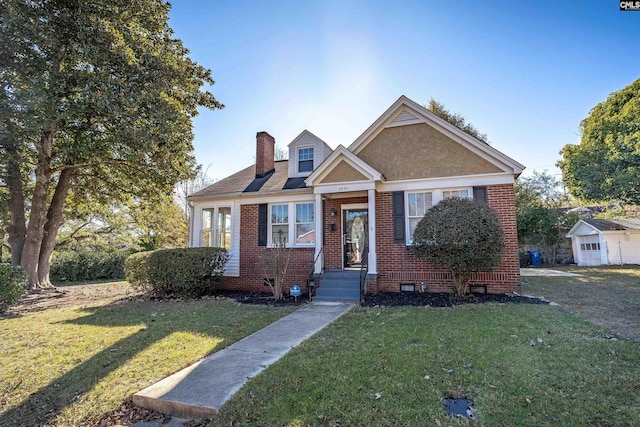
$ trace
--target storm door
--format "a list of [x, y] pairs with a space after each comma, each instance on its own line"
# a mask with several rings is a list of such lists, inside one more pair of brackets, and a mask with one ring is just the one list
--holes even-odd
[[345, 209], [343, 212], [343, 262], [344, 268], [360, 268], [364, 259], [365, 263], [368, 253], [368, 209]]

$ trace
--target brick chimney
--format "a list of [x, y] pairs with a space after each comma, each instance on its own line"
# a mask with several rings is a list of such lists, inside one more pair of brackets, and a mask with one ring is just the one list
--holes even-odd
[[265, 131], [256, 133], [256, 178], [264, 177], [264, 176], [275, 169], [274, 159], [275, 139]]

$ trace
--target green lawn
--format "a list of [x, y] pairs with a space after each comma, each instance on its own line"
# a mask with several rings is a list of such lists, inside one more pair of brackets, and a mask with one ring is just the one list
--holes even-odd
[[[555, 307], [545, 306], [489, 304], [442, 309], [419, 307], [383, 308], [356, 308], [294, 350], [244, 387], [212, 421], [212, 425], [361, 426], [439, 426], [462, 425], [503, 426], [640, 426], [640, 346], [632, 341], [608, 339], [604, 331]], [[478, 410], [476, 422], [451, 418], [444, 414], [443, 401], [444, 396], [466, 396], [474, 399]], [[544, 340], [532, 347], [529, 340]]]
[[[33, 312], [26, 311], [19, 317], [0, 319], [0, 426], [33, 426], [48, 422], [52, 425], [94, 425], [104, 414], [117, 408], [128, 396], [187, 366], [211, 352], [217, 351], [267, 325], [293, 310], [288, 308], [248, 306], [225, 300], [175, 301], [153, 301], [131, 300], [113, 302], [108, 299], [97, 301], [88, 297], [89, 305], [66, 306]], [[83, 293], [96, 293], [99, 287], [84, 287]]]
[[563, 308], [579, 314], [585, 319], [597, 325], [608, 329], [611, 333], [640, 342], [640, 266], [630, 266], [579, 267], [554, 267], [553, 269], [579, 274], [579, 277], [523, 277], [522, 293], [545, 297], [552, 301], [562, 304]]

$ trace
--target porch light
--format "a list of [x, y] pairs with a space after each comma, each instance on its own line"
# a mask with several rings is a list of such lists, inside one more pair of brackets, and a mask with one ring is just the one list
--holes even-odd
[[331, 217], [335, 217], [337, 213], [336, 209], [335, 208], [331, 208], [330, 211], [330, 215]]

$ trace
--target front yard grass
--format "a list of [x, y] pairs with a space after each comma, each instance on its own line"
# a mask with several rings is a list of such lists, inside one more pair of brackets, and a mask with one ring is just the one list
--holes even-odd
[[558, 303], [570, 311], [577, 313], [582, 317], [596, 325], [604, 327], [613, 334], [640, 342], [640, 266], [620, 266], [574, 267], [556, 267], [552, 269], [580, 274], [580, 277], [523, 277], [522, 293], [541, 296]]
[[[445, 309], [420, 307], [372, 308], [357, 307], [311, 338], [243, 387], [212, 421], [212, 425], [361, 426], [439, 426], [462, 425], [503, 426], [640, 426], [640, 346], [634, 342], [607, 338], [605, 332], [573, 315], [550, 306], [486, 304], [461, 306]], [[444, 414], [443, 399], [449, 396], [473, 398], [478, 409], [477, 420], [457, 419]]]
[[[71, 306], [59, 302], [55, 308], [39, 303], [37, 312], [27, 304], [20, 314], [0, 320], [0, 426], [73, 425], [94, 425], [107, 413], [115, 409], [132, 394], [181, 369], [212, 352], [217, 351], [273, 322], [294, 309], [243, 305], [227, 300], [167, 301], [149, 301], [137, 299], [114, 301], [106, 288], [100, 286], [81, 287], [60, 298], [76, 298]], [[113, 293], [123, 292], [127, 284], [105, 285]]]

